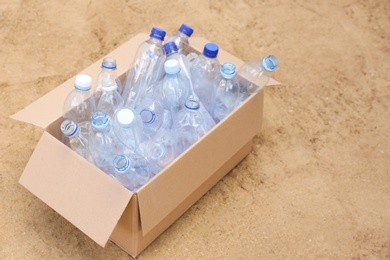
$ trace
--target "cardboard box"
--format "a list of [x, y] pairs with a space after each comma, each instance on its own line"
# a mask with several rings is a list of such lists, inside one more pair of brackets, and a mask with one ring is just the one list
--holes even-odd
[[[19, 181], [22, 185], [104, 248], [109, 239], [134, 257], [138, 255], [156, 238], [187, 210], [250, 152], [252, 139], [260, 130], [262, 121], [263, 103], [263, 91], [253, 95], [229, 116], [221, 122], [206, 135], [136, 193], [131, 192], [66, 146], [61, 141], [60, 125], [62, 121], [62, 106], [66, 96], [73, 89], [74, 76], [27, 107], [11, 117], [44, 128], [43, 134], [34, 151]], [[138, 46], [150, 37], [146, 34], [139, 34], [106, 56], [116, 58], [118, 66], [118, 74], [123, 79]], [[218, 56], [221, 63], [229, 61], [240, 67], [244, 62], [221, 49]], [[91, 75], [95, 82], [100, 69], [102, 59], [80, 72]], [[192, 37], [190, 42], [194, 51], [202, 52], [206, 39]], [[272, 79], [269, 84], [278, 83]]]

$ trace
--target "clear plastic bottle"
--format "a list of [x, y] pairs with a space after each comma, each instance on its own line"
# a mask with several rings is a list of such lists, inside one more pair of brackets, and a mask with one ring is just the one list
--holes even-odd
[[69, 120], [64, 120], [61, 125], [60, 128], [63, 134], [68, 140], [68, 144], [70, 148], [83, 157], [89, 161], [93, 163], [93, 160], [89, 151], [88, 140], [90, 129], [90, 121], [85, 121], [79, 124], [73, 121]]
[[203, 53], [199, 55], [192, 61], [191, 70], [191, 77], [194, 91], [201, 102], [209, 113], [212, 109], [213, 104], [212, 104], [215, 86], [214, 85], [214, 79], [220, 72], [221, 65], [217, 57], [219, 49], [217, 45], [213, 43], [207, 43], [204, 47]]
[[163, 65], [165, 61], [165, 53], [163, 47], [163, 43], [166, 32], [164, 30], [154, 27], [151, 31], [150, 38], [139, 46], [132, 64], [127, 73], [126, 84], [122, 95], [126, 106], [132, 108], [136, 108], [141, 99], [148, 93], [153, 91], [153, 85], [160, 80], [161, 80], [164, 75]]
[[96, 112], [92, 114], [91, 129], [91, 133], [89, 137], [89, 150], [93, 159], [95, 165], [102, 170], [107, 173], [114, 157], [118, 154], [121, 154], [129, 151], [119, 140], [114, 133], [112, 129], [110, 120], [108, 116], [103, 112]]
[[115, 134], [122, 144], [132, 151], [139, 152], [139, 147], [140, 143], [144, 141], [143, 128], [142, 121], [138, 114], [129, 108], [121, 108], [116, 111], [113, 118], [113, 129]]
[[90, 121], [92, 113], [96, 111], [96, 105], [95, 100], [90, 92], [92, 80], [90, 76], [85, 74], [80, 74], [76, 76], [74, 85], [75, 89], [69, 93], [65, 100], [63, 107], [63, 115], [64, 119], [72, 120], [73, 121], [79, 123], [86, 121]]
[[174, 42], [178, 48], [178, 50], [179, 52], [184, 54], [185, 56], [188, 52], [189, 44], [189, 39], [193, 33], [193, 29], [188, 25], [186, 24], [182, 24], [177, 33], [174, 34], [169, 37], [168, 38], [165, 42]]
[[162, 84], [159, 90], [160, 92], [160, 99], [163, 103], [163, 106], [173, 114], [174, 114], [182, 108], [186, 99], [187, 99], [190, 94], [190, 86], [188, 80], [179, 72], [181, 71], [180, 66], [177, 60], [169, 60], [165, 62], [164, 67], [166, 74], [163, 79]]
[[113, 80], [115, 81], [117, 86], [117, 90], [120, 95], [122, 95], [123, 90], [123, 86], [117, 74], [117, 64], [115, 59], [110, 57], [107, 57], [103, 59], [101, 67], [102, 69], [97, 79], [96, 86], [94, 92], [95, 99], [97, 103], [101, 95], [102, 85], [104, 80]]
[[156, 93], [146, 96], [141, 102], [137, 108], [136, 111], [139, 115], [142, 121], [143, 125], [143, 134], [147, 136], [151, 137], [157, 133], [163, 124], [164, 118], [164, 114], [165, 110]]
[[151, 179], [154, 176], [150, 174], [150, 170], [145, 159], [141, 156], [135, 153], [128, 154], [120, 154], [115, 156], [112, 161], [108, 174], [111, 176], [128, 189], [133, 192], [135, 192]]
[[180, 74], [184, 75], [189, 82], [192, 91], [193, 89], [191, 77], [191, 73], [190, 71], [191, 65], [188, 59], [184, 54], [180, 53], [178, 48], [175, 42], [166, 42], [168, 43], [164, 44], [164, 48], [166, 55], [166, 61], [171, 60], [177, 60], [180, 66], [181, 70]]
[[197, 98], [193, 97], [189, 97], [186, 101], [183, 109], [180, 110], [177, 115], [174, 119], [174, 132], [178, 134], [178, 146], [182, 148], [182, 153], [187, 149], [204, 135], [215, 126], [215, 122], [211, 117], [206, 111], [201, 109], [201, 104]]
[[174, 160], [179, 154], [183, 150], [177, 145], [179, 145], [176, 141], [176, 135], [172, 133], [169, 129], [163, 128], [155, 134], [152, 138], [142, 143], [141, 146], [142, 151], [149, 163], [149, 167], [153, 175], [157, 174]]
[[211, 114], [215, 122], [218, 123], [234, 110], [240, 102], [240, 84], [236, 77], [236, 68], [233, 63], [227, 62], [222, 65], [220, 73], [215, 79], [215, 98], [213, 102], [214, 107], [211, 111]]
[[122, 97], [119, 93], [118, 94], [116, 81], [112, 79], [103, 79], [101, 85], [101, 95], [97, 105], [97, 111], [105, 112], [111, 119], [113, 115], [115, 111], [115, 110], [123, 106], [124, 102]]
[[245, 63], [238, 71], [238, 73], [243, 79], [240, 80], [241, 86], [241, 99], [242, 101], [249, 97], [253, 93], [260, 91], [264, 87], [265, 87], [269, 80], [271, 73], [277, 68], [278, 64], [278, 60], [274, 55], [270, 55], [260, 60], [250, 61]]

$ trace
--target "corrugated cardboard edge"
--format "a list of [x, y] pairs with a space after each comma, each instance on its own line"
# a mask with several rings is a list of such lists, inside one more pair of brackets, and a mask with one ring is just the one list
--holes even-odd
[[33, 153], [19, 181], [24, 187], [69, 221], [101, 246], [105, 245], [128, 203], [133, 194], [106, 174], [100, 171], [89, 162], [74, 152], [48, 133], [44, 132]]

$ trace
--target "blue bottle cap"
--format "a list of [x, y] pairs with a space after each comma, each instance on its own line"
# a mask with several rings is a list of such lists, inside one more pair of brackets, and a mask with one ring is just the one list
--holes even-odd
[[233, 63], [227, 62], [221, 66], [221, 70], [220, 70], [222, 77], [226, 78], [227, 79], [233, 79], [236, 74], [236, 67]]
[[193, 29], [189, 26], [186, 24], [182, 24], [179, 30], [181, 32], [189, 37], [192, 35], [193, 31]]
[[203, 55], [209, 58], [216, 58], [218, 54], [219, 49], [217, 45], [213, 43], [208, 43], [204, 46]]
[[176, 53], [178, 52], [178, 48], [175, 42], [167, 42], [169, 43], [164, 44], [164, 49], [166, 53], [166, 56], [170, 56], [171, 54]]
[[278, 59], [274, 56], [273, 55], [269, 55], [262, 60], [262, 64], [264, 68], [265, 69], [270, 72], [274, 71], [277, 68], [278, 64]]
[[163, 41], [165, 37], [166, 33], [165, 31], [159, 28], [155, 27], [153, 27], [151, 31], [150, 37], [152, 37], [160, 40]]

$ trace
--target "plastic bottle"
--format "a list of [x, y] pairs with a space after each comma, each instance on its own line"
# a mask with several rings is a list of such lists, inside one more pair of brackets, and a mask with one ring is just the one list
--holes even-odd
[[141, 119], [138, 114], [129, 108], [121, 108], [116, 111], [113, 118], [113, 129], [115, 134], [122, 144], [132, 151], [139, 152], [139, 145], [145, 138], [142, 132], [143, 131], [143, 127]]
[[73, 121], [69, 120], [64, 120], [61, 125], [60, 128], [63, 134], [68, 140], [69, 147], [77, 153], [89, 161], [93, 163], [93, 160], [89, 151], [88, 141], [88, 137], [90, 130], [90, 121], [85, 121], [79, 124]]
[[63, 107], [63, 115], [64, 119], [71, 120], [75, 122], [80, 123], [84, 121], [90, 121], [92, 113], [96, 111], [96, 105], [95, 100], [90, 92], [92, 80], [90, 76], [85, 74], [80, 74], [76, 76], [74, 85], [75, 89], [69, 93], [65, 100]]
[[151, 137], [157, 133], [163, 124], [164, 118], [164, 114], [165, 110], [156, 92], [145, 97], [144, 98], [136, 109], [136, 113], [138, 113], [142, 121], [143, 125], [143, 134]]
[[188, 82], [185, 78], [180, 72], [181, 71], [180, 66], [177, 60], [169, 60], [165, 62], [164, 67], [166, 74], [162, 82], [160, 89], [159, 88], [160, 94], [160, 99], [163, 103], [163, 106], [173, 114], [174, 114], [182, 108], [186, 99], [187, 99], [190, 93], [190, 86]]
[[245, 100], [247, 98], [253, 93], [260, 91], [268, 82], [271, 73], [277, 68], [278, 64], [278, 60], [274, 55], [270, 55], [260, 60], [246, 62], [239, 70], [238, 73], [243, 79], [240, 80], [241, 86], [241, 100]]
[[145, 159], [141, 156], [135, 153], [129, 154], [120, 154], [114, 157], [109, 171], [109, 175], [110, 175], [125, 187], [131, 191], [136, 192], [140, 188], [146, 183], [147, 183], [152, 176], [148, 167]]
[[149, 167], [153, 175], [157, 174], [174, 160], [179, 154], [183, 149], [177, 146], [181, 144], [176, 143], [177, 135], [170, 131], [170, 129], [163, 128], [155, 134], [152, 138], [142, 143], [141, 146], [142, 151], [149, 163]]
[[123, 90], [123, 86], [117, 74], [117, 64], [115, 59], [110, 57], [107, 57], [103, 59], [101, 67], [101, 71], [98, 76], [94, 93], [95, 98], [96, 102], [97, 103], [101, 95], [102, 85], [103, 81], [109, 79], [113, 80], [115, 81], [117, 86], [117, 90], [120, 95], [122, 95]]
[[152, 28], [150, 38], [139, 46], [132, 64], [127, 73], [127, 77], [125, 87], [122, 95], [127, 107], [136, 108], [141, 99], [148, 93], [153, 91], [153, 85], [160, 80], [164, 75], [163, 65], [165, 60], [165, 54], [162, 43], [163, 43], [166, 32], [164, 30], [157, 28]]
[[174, 119], [174, 132], [178, 134], [178, 146], [182, 147], [182, 153], [187, 149], [204, 135], [215, 126], [215, 122], [208, 113], [204, 113], [201, 108], [201, 104], [197, 98], [193, 97], [189, 97], [186, 101], [183, 109], [180, 110], [177, 115]]
[[216, 123], [220, 122], [223, 119], [231, 112], [235, 109], [240, 102], [240, 84], [236, 77], [236, 68], [233, 63], [227, 62], [222, 65], [220, 73], [215, 79], [215, 92], [213, 104], [214, 108], [210, 111], [213, 118]]
[[194, 91], [203, 105], [205, 106], [206, 110], [210, 113], [212, 106], [212, 102], [215, 88], [214, 83], [215, 78], [220, 72], [221, 65], [217, 57], [219, 49], [217, 45], [213, 43], [207, 43], [204, 47], [203, 53], [199, 55], [193, 60], [191, 68], [191, 77]]
[[105, 112], [111, 119], [116, 109], [122, 107], [124, 103], [122, 96], [118, 93], [116, 81], [112, 79], [104, 79], [101, 83], [101, 95], [97, 105], [97, 111]]
[[92, 156], [95, 165], [99, 168], [107, 173], [114, 157], [118, 154], [121, 154], [129, 151], [118, 139], [114, 133], [112, 129], [110, 120], [108, 116], [103, 112], [96, 112], [92, 114], [91, 129], [91, 133], [89, 139], [89, 150]]
[[189, 44], [189, 39], [193, 33], [193, 29], [189, 26], [186, 24], [182, 24], [177, 33], [174, 34], [169, 37], [165, 42], [174, 42], [178, 48], [178, 50], [179, 52], [184, 54], [185, 56], [188, 52]]
[[164, 43], [164, 48], [166, 55], [166, 61], [171, 60], [177, 60], [180, 66], [181, 70], [180, 74], [184, 75], [189, 82], [191, 89], [192, 92], [193, 88], [191, 77], [191, 73], [190, 71], [191, 65], [188, 59], [184, 54], [180, 53], [178, 48], [175, 42], [169, 42], [165, 44]]

